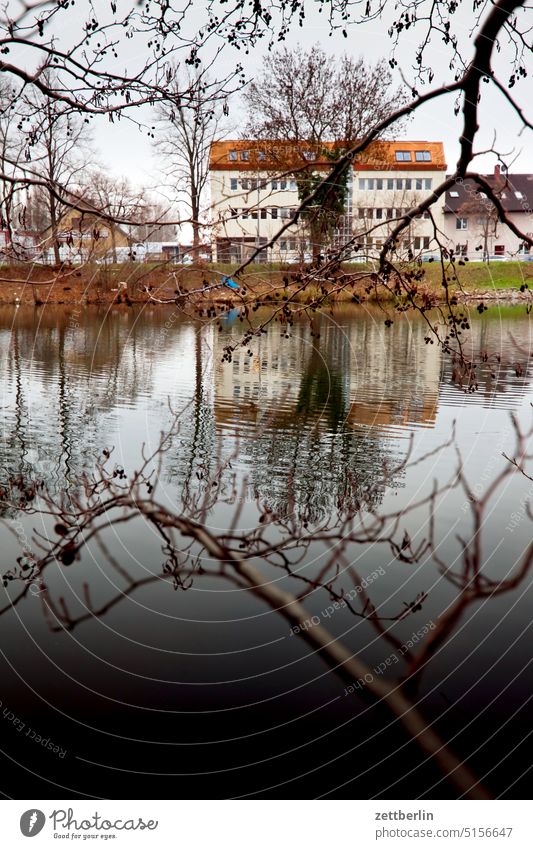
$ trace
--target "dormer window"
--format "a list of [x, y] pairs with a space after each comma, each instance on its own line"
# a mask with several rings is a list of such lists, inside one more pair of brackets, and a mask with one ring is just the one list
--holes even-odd
[[419, 162], [424, 161], [431, 161], [431, 155], [430, 151], [426, 150], [421, 150], [419, 151], [415, 151], [415, 160]]
[[237, 161], [237, 151], [235, 150], [230, 150], [229, 153], [229, 160], [232, 161]]
[[266, 159], [266, 152], [262, 150], [258, 151], [258, 160], [261, 161], [265, 161]]
[[247, 150], [242, 150], [240, 153], [241, 162], [242, 161], [249, 161], [249, 151]]
[[308, 161], [315, 161], [317, 157], [316, 153], [313, 151], [309, 150], [305, 150], [304, 152], [303, 150], [303, 157]]
[[456, 191], [450, 191], [449, 193], [450, 197], [457, 198], [459, 197], [459, 193]]
[[396, 160], [396, 161], [403, 162], [407, 161], [411, 161], [411, 151], [398, 150], [395, 152]]

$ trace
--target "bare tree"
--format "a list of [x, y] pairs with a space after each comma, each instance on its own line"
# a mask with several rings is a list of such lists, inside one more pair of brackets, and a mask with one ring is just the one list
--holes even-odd
[[[374, 701], [380, 701], [459, 793], [468, 798], [490, 798], [490, 792], [438, 735], [414, 698], [421, 678], [440, 647], [450, 639], [466, 611], [482, 601], [511, 592], [527, 580], [533, 565], [533, 546], [531, 542], [502, 579], [491, 576], [483, 552], [483, 529], [493, 499], [505, 489], [511, 476], [518, 472], [530, 479], [529, 466], [533, 457], [527, 448], [533, 429], [522, 431], [515, 420], [516, 446], [505, 467], [490, 480], [482, 494], [475, 492], [464, 474], [459, 450], [457, 465], [446, 482], [435, 483], [429, 496], [421, 496], [398, 510], [386, 511], [372, 504], [372, 486], [358, 504], [339, 502], [335, 513], [322, 520], [294, 513], [282, 514], [257, 497], [258, 523], [242, 530], [239, 523], [245, 499], [246, 480], [241, 488], [232, 469], [232, 456], [218, 462], [214, 471], [199, 477], [199, 485], [184, 488], [178, 503], [170, 507], [156, 495], [163, 459], [177, 433], [176, 424], [138, 470], [130, 474], [105, 451], [97, 467], [59, 495], [49, 494], [41, 482], [19, 474], [6, 481], [1, 493], [4, 504], [31, 514], [46, 515], [55, 523], [52, 531], [35, 533], [33, 548], [39, 555], [24, 551], [17, 565], [2, 574], [11, 599], [0, 611], [0, 616], [24, 600], [37, 583], [48, 624], [53, 631], [72, 630], [85, 621], [105, 614], [140, 589], [153, 582], [166, 582], [172, 589], [185, 591], [205, 577], [221, 579], [253, 594], [287, 621], [293, 634], [301, 637], [346, 685], [346, 693], [364, 693]], [[70, 566], [80, 558], [81, 551], [110, 527], [132, 522], [141, 517], [151, 527], [160, 550], [161, 568], [139, 579], [111, 558], [121, 589], [104, 602], [92, 603], [89, 583], [84, 584], [83, 612], [71, 613], [65, 596], [55, 599], [47, 584], [47, 570], [55, 564]], [[351, 562], [350, 546], [370, 544], [387, 548], [395, 560], [408, 565], [433, 561], [456, 593], [443, 614], [425, 632], [416, 646], [406, 650], [390, 626], [417, 614], [427, 602], [429, 594], [423, 591], [397, 609], [375, 605]], [[399, 678], [388, 677], [383, 670], [372, 669], [342, 641], [333, 637], [319, 616], [309, 614], [304, 600], [321, 591], [332, 612], [341, 608], [372, 625], [380, 639], [403, 656], [407, 671]], [[471, 529], [467, 537], [458, 537], [459, 553], [452, 566], [441, 558], [441, 541], [435, 533], [435, 512], [442, 495], [459, 487], [470, 510]], [[396, 475], [433, 457], [453, 444], [453, 439], [416, 461], [409, 456], [396, 467], [382, 467], [382, 479], [375, 483], [376, 493]], [[218, 501], [234, 508], [228, 530], [212, 531], [207, 518]], [[406, 527], [409, 516], [426, 507], [426, 535], [418, 533], [415, 543]], [[311, 545], [324, 545], [328, 555], [314, 567], [302, 570], [301, 564]], [[284, 575], [284, 583], [268, 580], [256, 563]]]
[[109, 228], [111, 240], [112, 262], [117, 263], [117, 234], [118, 222], [128, 227], [128, 234], [131, 240], [128, 223], [142, 219], [145, 206], [143, 189], [134, 187], [127, 178], [113, 176], [100, 169], [95, 169], [84, 173], [84, 184], [80, 195], [87, 203], [85, 214], [94, 217], [102, 216]]
[[172, 241], [176, 239], [176, 225], [170, 222], [173, 218], [171, 205], [149, 195], [151, 194], [146, 188], [143, 192], [143, 206], [140, 212], [140, 216], [136, 214], [136, 218], [140, 218], [140, 223], [131, 227], [131, 235], [133, 240], [139, 242], [149, 242]]
[[205, 192], [209, 175], [209, 156], [211, 144], [221, 129], [221, 119], [227, 112], [228, 85], [209, 81], [206, 75], [197, 71], [189, 73], [183, 85], [179, 84], [177, 74], [170, 90], [169, 101], [160, 104], [157, 113], [161, 132], [155, 143], [155, 148], [163, 163], [163, 171], [172, 184], [170, 190], [177, 204], [185, 206], [187, 220], [191, 221], [193, 238], [193, 256], [197, 255], [202, 241], [202, 205], [205, 201]]
[[0, 186], [0, 206], [1, 228], [5, 231], [6, 245], [6, 255], [9, 260], [17, 251], [14, 241], [14, 232], [18, 226], [23, 226], [26, 222], [26, 214], [27, 196], [23, 182], [18, 182], [16, 177], [23, 177], [21, 166], [24, 161], [24, 145], [13, 97], [13, 91], [9, 86], [6, 80], [0, 78], [0, 159], [1, 163]]
[[[313, 194], [313, 200], [301, 214], [308, 224], [315, 260], [319, 257], [345, 210], [351, 164], [338, 172], [335, 180], [321, 186], [329, 161], [334, 162], [357, 140], [362, 138], [407, 99], [405, 90], [393, 87], [391, 70], [384, 60], [370, 66], [361, 59], [355, 60], [346, 54], [338, 57], [327, 54], [318, 43], [308, 49], [282, 47], [267, 56], [261, 73], [245, 91], [244, 96], [248, 117], [245, 133], [254, 138], [274, 141], [295, 142], [286, 167], [294, 160], [296, 167], [293, 173], [301, 202]], [[320, 161], [320, 170], [310, 164], [309, 159]], [[385, 127], [380, 135], [389, 133], [392, 127]], [[398, 132], [398, 122], [393, 129]]]
[[[91, 156], [91, 147], [92, 137], [89, 126], [81, 116], [59, 100], [55, 100], [45, 95], [30, 92], [24, 99], [24, 108], [26, 113], [22, 121], [26, 159], [31, 162], [33, 172], [42, 178], [44, 185], [44, 194], [49, 221], [50, 237], [56, 266], [60, 263], [60, 242], [58, 236], [62, 218], [69, 206], [59, 197], [55, 187], [61, 186], [63, 192], [70, 193], [80, 185], [82, 175]], [[50, 86], [60, 84], [55, 71], [48, 69], [43, 74], [42, 79]]]
[[[383, 59], [374, 65], [365, 63], [362, 58], [355, 60], [348, 55], [332, 56], [316, 44], [308, 49], [283, 47], [266, 56], [262, 71], [244, 92], [248, 118], [245, 131], [248, 135], [260, 139], [306, 142], [319, 146], [326, 141], [341, 143], [345, 147], [359, 139], [408, 99], [405, 90], [393, 87], [391, 69]], [[386, 127], [379, 135], [389, 134], [392, 128]], [[400, 128], [395, 123], [394, 132]]]
[[[481, 249], [481, 257], [484, 262], [490, 263], [490, 249], [492, 238], [497, 236], [498, 228], [498, 216], [496, 208], [486, 197], [482, 196], [474, 190], [474, 192], [470, 198], [460, 205], [457, 211], [458, 218], [465, 218], [471, 221], [471, 231], [476, 235], [476, 241], [475, 250]], [[481, 239], [481, 245], [476, 244], [479, 239]]]

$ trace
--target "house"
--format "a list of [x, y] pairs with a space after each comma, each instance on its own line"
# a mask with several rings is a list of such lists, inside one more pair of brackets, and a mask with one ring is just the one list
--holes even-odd
[[[316, 245], [311, 244], [312, 231], [304, 218], [292, 222], [300, 203], [299, 188], [308, 173], [311, 178], [329, 173], [334, 161], [342, 152], [343, 145], [331, 142], [318, 146], [306, 142], [241, 140], [229, 140], [212, 142], [210, 154], [210, 180], [215, 261], [239, 263], [270, 241], [283, 224], [287, 227], [276, 244], [259, 254], [256, 261], [296, 261], [310, 258]], [[399, 215], [418, 204], [442, 180], [446, 167], [442, 142], [403, 141], [375, 141], [351, 163], [347, 178], [344, 205], [335, 222], [333, 241], [337, 248], [350, 243], [359, 245], [359, 255], [375, 257]], [[411, 223], [399, 250], [430, 251], [434, 227], [428, 212]]]
[[[472, 260], [485, 260], [490, 257], [500, 259], [513, 258], [524, 259], [530, 256], [529, 245], [521, 239], [506, 225], [500, 222], [494, 204], [473, 180], [467, 179], [457, 183], [446, 192], [444, 210], [444, 231], [449, 247], [459, 255], [467, 256]], [[494, 174], [484, 176], [500, 200], [510, 220], [527, 236], [533, 238], [533, 174], [510, 174], [496, 166]]]
[[19, 229], [12, 231], [3, 228], [0, 232], [0, 261], [31, 261], [35, 259], [40, 249], [40, 242], [38, 234], [32, 231]]
[[[124, 253], [123, 249], [130, 249], [130, 240], [125, 230], [113, 222], [99, 216], [88, 204], [86, 209], [68, 209], [59, 222], [57, 230], [57, 240], [59, 247], [61, 260], [77, 263], [106, 258], [112, 261], [117, 261], [119, 256]], [[48, 255], [52, 253], [54, 241], [52, 229], [50, 226], [43, 235], [43, 246]]]

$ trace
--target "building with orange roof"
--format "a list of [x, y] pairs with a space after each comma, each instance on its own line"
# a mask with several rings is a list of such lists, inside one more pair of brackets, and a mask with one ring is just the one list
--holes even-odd
[[[283, 225], [284, 232], [273, 246], [261, 250], [255, 261], [296, 261], [309, 259], [313, 251], [305, 220], [295, 218], [299, 203], [298, 184], [303, 174], [326, 175], [337, 157], [343, 152], [343, 144], [330, 142], [319, 146], [304, 142], [227, 139], [212, 143], [210, 153], [210, 181], [214, 252], [218, 261], [239, 263], [270, 242]], [[418, 204], [443, 179], [446, 169], [443, 144], [439, 142], [403, 140], [383, 141], [372, 142], [363, 153], [354, 155], [349, 173], [344, 214], [339, 216], [334, 239], [337, 247], [358, 244], [358, 257], [375, 257], [398, 217]], [[432, 250], [433, 223], [427, 214], [411, 223], [398, 251], [420, 253]], [[432, 215], [441, 215], [440, 207]]]

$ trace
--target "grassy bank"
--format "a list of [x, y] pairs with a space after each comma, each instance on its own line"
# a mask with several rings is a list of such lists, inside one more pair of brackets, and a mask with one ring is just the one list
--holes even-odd
[[[44, 266], [0, 266], [0, 303], [56, 303], [75, 304], [86, 303], [141, 302], [149, 300], [145, 288], [150, 286], [153, 297], [162, 300], [172, 300], [178, 292], [193, 292], [219, 283], [224, 275], [232, 276], [234, 266], [214, 264], [195, 267], [160, 264], [125, 263], [105, 266], [92, 264], [81, 267], [55, 269]], [[475, 297], [497, 293], [511, 295], [522, 287], [533, 287], [533, 263], [495, 262], [488, 265], [480, 262], [456, 266], [458, 280], [450, 268], [447, 273], [450, 291]], [[301, 285], [302, 270], [294, 265], [250, 265], [238, 281], [245, 290], [259, 297], [277, 300], [288, 294], [294, 295]], [[334, 278], [326, 279], [320, 274], [311, 274], [311, 280], [306, 289], [297, 295], [298, 301], [306, 301], [334, 288], [336, 284], [357, 278], [357, 283], [332, 296], [335, 300], [352, 301], [353, 295], [364, 296], [374, 267], [362, 264], [344, 264]], [[437, 261], [418, 266], [424, 275], [417, 281], [418, 289], [440, 299], [443, 293], [441, 265]], [[225, 302], [231, 299], [231, 293], [226, 289], [218, 288], [194, 298], [209, 302]]]

